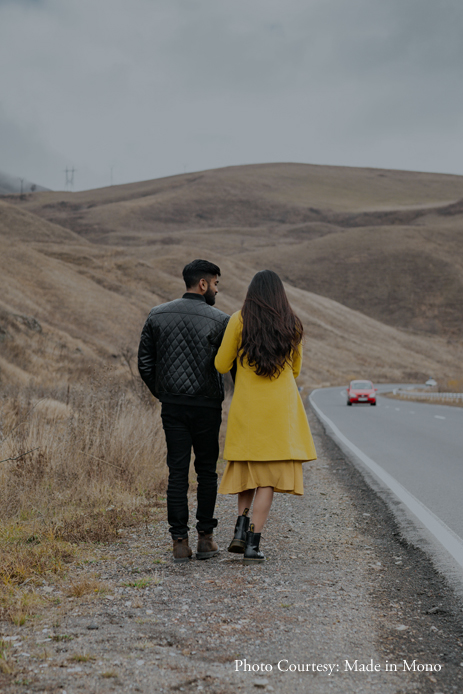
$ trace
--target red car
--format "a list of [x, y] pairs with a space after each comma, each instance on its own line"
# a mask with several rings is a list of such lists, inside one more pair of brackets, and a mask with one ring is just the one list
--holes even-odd
[[360, 380], [355, 380], [350, 382], [350, 384], [347, 389], [347, 405], [350, 406], [354, 403], [367, 403], [376, 406], [376, 393], [377, 389], [373, 387], [372, 381]]

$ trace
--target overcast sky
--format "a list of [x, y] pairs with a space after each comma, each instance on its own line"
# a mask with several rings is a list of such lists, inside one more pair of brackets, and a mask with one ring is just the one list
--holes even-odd
[[75, 190], [111, 184], [111, 171], [116, 184], [229, 165], [280, 161], [378, 167], [463, 174], [463, 0], [0, 0], [0, 170], [58, 190], [64, 187], [66, 167], [75, 167]]

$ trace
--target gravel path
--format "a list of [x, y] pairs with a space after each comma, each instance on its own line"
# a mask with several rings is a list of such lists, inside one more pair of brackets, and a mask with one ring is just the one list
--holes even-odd
[[[62, 596], [61, 603], [50, 608], [43, 619], [19, 628], [0, 622], [0, 632], [10, 645], [9, 656], [17, 668], [13, 677], [0, 676], [0, 687], [4, 692], [103, 693], [112, 691], [153, 693], [177, 691], [225, 694], [233, 692], [322, 693], [462, 692], [462, 608], [423, 554], [404, 541], [384, 504], [373, 494], [323, 431], [312, 413], [308, 414], [320, 459], [305, 465], [305, 497], [277, 495], [261, 545], [269, 561], [256, 567], [243, 567], [238, 556], [225, 552], [236, 517], [234, 497], [218, 497], [220, 555], [210, 560], [174, 566], [165, 521], [122, 533], [120, 543], [94, 549], [92, 562], [73, 568], [70, 581], [94, 574], [109, 587], [107, 594], [71, 599]], [[433, 664], [433, 671], [413, 671], [413, 664]], [[56, 597], [54, 586], [44, 586], [42, 590]], [[404, 659], [412, 669], [404, 671]]]

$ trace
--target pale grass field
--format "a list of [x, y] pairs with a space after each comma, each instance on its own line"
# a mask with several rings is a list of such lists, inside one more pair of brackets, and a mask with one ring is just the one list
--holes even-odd
[[44, 602], [34, 594], [34, 586], [46, 576], [63, 577], [67, 562], [75, 560], [83, 543], [115, 540], [120, 528], [152, 520], [158, 506], [162, 506], [166, 480], [165, 449], [159, 406], [148, 394], [137, 393], [127, 383], [124, 387], [112, 384], [85, 385], [75, 389], [34, 387], [4, 390], [0, 402], [0, 461], [0, 500], [0, 612], [19, 625]]

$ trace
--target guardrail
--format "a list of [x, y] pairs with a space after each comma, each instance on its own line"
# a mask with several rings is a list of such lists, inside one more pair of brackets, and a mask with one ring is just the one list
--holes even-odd
[[430, 393], [423, 392], [409, 392], [398, 390], [397, 389], [393, 391], [394, 394], [406, 399], [426, 399], [463, 401], [463, 393], [449, 393], [429, 392]]

